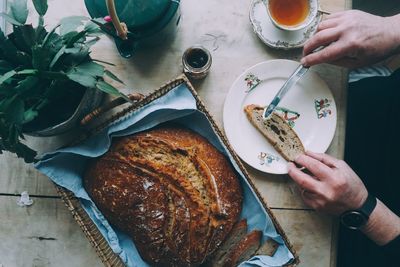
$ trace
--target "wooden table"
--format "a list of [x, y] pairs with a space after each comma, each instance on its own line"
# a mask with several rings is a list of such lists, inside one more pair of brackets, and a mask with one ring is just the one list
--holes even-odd
[[[253, 32], [248, 16], [250, 1], [238, 0], [181, 0], [182, 17], [176, 38], [170, 43], [163, 46], [142, 51], [129, 60], [121, 58], [111, 40], [104, 36], [94, 49], [93, 57], [115, 63], [116, 67], [112, 69], [126, 84], [125, 92], [149, 92], [168, 80], [181, 74], [181, 57], [184, 49], [194, 44], [202, 44], [212, 52], [213, 62], [211, 73], [203, 80], [193, 84], [220, 126], [222, 126], [222, 114], [224, 99], [233, 81], [246, 69], [262, 61], [278, 58], [300, 59], [302, 49], [287, 51], [277, 51], [264, 45]], [[11, 154], [6, 153], [0, 156], [0, 266], [8, 267], [19, 266], [102, 266], [101, 262], [82, 232], [58, 196], [52, 183], [33, 168]], [[289, 177], [284, 175], [268, 175], [248, 168], [255, 183], [279, 220], [298, 253], [301, 261], [300, 266], [335, 266], [337, 222], [331, 217], [315, 213], [304, 205], [296, 187]], [[334, 94], [338, 111], [338, 122], [335, 137], [329, 149], [328, 153], [342, 159], [344, 147], [346, 88], [347, 74], [346, 70], [327, 65], [322, 65], [314, 68], [327, 83]], [[50, 0], [48, 13], [45, 17], [46, 25], [54, 26], [61, 17], [71, 15], [88, 15], [82, 0]], [[71, 138], [71, 134], [54, 138], [30, 138], [29, 142], [42, 151], [64, 144]], [[332, 12], [343, 10], [350, 5], [346, 0], [321, 0], [321, 5], [324, 10]], [[16, 202], [21, 191], [28, 191], [34, 201], [33, 206], [21, 208], [17, 206]]]

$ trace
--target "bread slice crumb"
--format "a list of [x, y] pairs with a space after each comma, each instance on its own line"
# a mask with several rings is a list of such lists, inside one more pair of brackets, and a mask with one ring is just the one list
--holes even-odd
[[245, 106], [244, 110], [249, 120], [258, 130], [271, 144], [277, 151], [283, 157], [288, 161], [293, 161], [300, 155], [305, 153], [305, 149], [300, 139], [296, 133], [284, 119], [276, 113], [272, 113], [270, 117], [266, 120], [264, 120], [262, 115], [263, 113], [264, 107], [257, 105], [252, 104]]

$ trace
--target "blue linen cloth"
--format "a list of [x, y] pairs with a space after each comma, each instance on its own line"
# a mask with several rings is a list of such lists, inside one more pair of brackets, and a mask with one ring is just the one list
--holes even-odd
[[271, 238], [280, 244], [274, 256], [256, 256], [239, 266], [281, 266], [293, 260], [293, 256], [284, 243], [282, 238], [277, 232], [269, 216], [237, 165], [217, 134], [213, 130], [206, 116], [196, 108], [196, 100], [184, 83], [173, 89], [163, 96], [153, 101], [147, 105], [113, 123], [99, 133], [79, 145], [65, 148], [44, 155], [35, 167], [57, 184], [73, 192], [79, 199], [83, 207], [107, 241], [114, 252], [120, 256], [127, 266], [149, 266], [141, 258], [131, 238], [110, 225], [89, 197], [82, 184], [82, 178], [86, 165], [90, 159], [103, 155], [110, 147], [112, 138], [129, 135], [146, 130], [166, 121], [172, 121], [185, 126], [205, 137], [220, 151], [228, 157], [239, 175], [244, 194], [243, 208], [240, 216], [247, 219], [249, 231], [256, 229], [263, 231], [263, 242]]

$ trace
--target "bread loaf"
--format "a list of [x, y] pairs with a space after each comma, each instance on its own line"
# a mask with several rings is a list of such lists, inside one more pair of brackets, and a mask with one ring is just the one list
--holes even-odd
[[142, 258], [153, 266], [196, 266], [204, 262], [220, 245], [231, 230], [241, 211], [242, 193], [238, 179], [226, 158], [203, 137], [187, 129], [172, 126], [158, 128], [115, 140], [107, 153], [89, 164], [84, 179], [84, 185], [88, 193], [109, 222], [131, 236]]
[[262, 116], [264, 108], [260, 106], [251, 104], [253, 105], [247, 105], [244, 110], [249, 120], [259, 131], [284, 158], [288, 161], [294, 161], [300, 154], [304, 154], [305, 150], [303, 145], [300, 139], [294, 130], [287, 124], [285, 120], [276, 113], [272, 113], [270, 117], [265, 121]]

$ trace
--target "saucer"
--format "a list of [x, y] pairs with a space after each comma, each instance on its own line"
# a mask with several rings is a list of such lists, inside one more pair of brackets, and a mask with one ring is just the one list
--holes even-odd
[[322, 18], [322, 13], [318, 12], [316, 17], [306, 28], [295, 31], [287, 31], [279, 29], [275, 26], [269, 17], [266, 7], [262, 0], [253, 0], [250, 7], [250, 20], [254, 31], [261, 40], [267, 45], [273, 48], [282, 49], [290, 49], [303, 47], [305, 43], [316, 31], [318, 25]]

